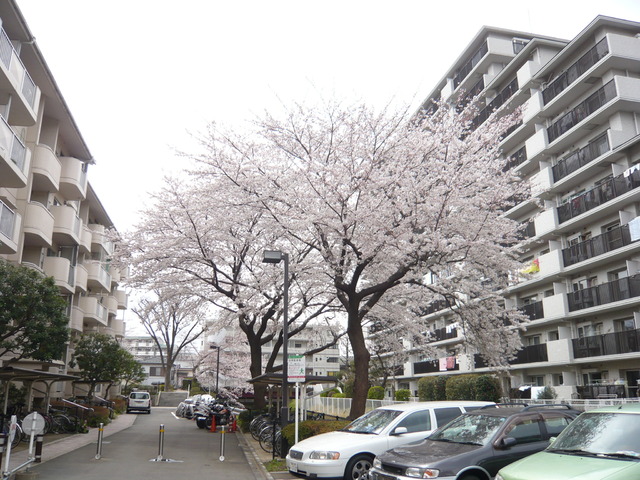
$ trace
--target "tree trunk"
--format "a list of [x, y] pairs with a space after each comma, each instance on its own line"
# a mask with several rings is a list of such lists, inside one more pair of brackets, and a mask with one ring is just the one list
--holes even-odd
[[167, 362], [165, 370], [165, 391], [173, 391], [173, 387], [171, 375], [173, 367], [173, 363], [169, 362], [168, 358], [167, 357]]
[[359, 318], [357, 308], [348, 312], [348, 335], [353, 352], [355, 371], [355, 377], [353, 395], [350, 412], [348, 418], [351, 420], [357, 418], [365, 413], [366, 401], [368, 395], [369, 383], [369, 372], [370, 354], [366, 347], [363, 329]]
[[[256, 337], [249, 339], [250, 352], [251, 358], [250, 369], [251, 377], [256, 378], [262, 374], [262, 354], [260, 341]], [[254, 409], [261, 410], [266, 407], [266, 399], [267, 385], [263, 384], [253, 384], [254, 396]]]

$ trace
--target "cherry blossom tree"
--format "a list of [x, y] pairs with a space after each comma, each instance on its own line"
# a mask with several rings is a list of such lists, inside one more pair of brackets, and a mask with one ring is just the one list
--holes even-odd
[[[519, 226], [503, 214], [524, 187], [507, 167], [499, 149], [500, 138], [516, 117], [498, 112], [477, 128], [473, 127], [474, 106], [456, 110], [443, 105], [426, 115], [410, 115], [410, 111], [374, 110], [364, 105], [345, 105], [338, 102], [328, 102], [318, 107], [296, 105], [280, 117], [267, 114], [257, 119], [250, 130], [224, 129], [213, 124], [202, 140], [204, 152], [197, 156], [200, 179], [234, 194], [241, 206], [261, 216], [263, 226], [275, 237], [305, 250], [307, 265], [315, 261], [317, 280], [330, 284], [345, 313], [356, 373], [350, 418], [363, 414], [369, 383], [368, 376], [370, 353], [367, 347], [365, 325], [383, 306], [403, 312], [393, 320], [399, 325], [420, 325], [420, 308], [438, 300], [445, 301], [460, 319], [467, 344], [481, 353], [490, 364], [499, 365], [519, 347], [519, 337], [509, 325], [523, 318], [517, 311], [505, 311], [500, 294], [512, 272], [519, 268], [514, 251]], [[403, 327], [395, 330], [407, 334]]]
[[[129, 286], [136, 288], [170, 288], [180, 290], [203, 299], [221, 324], [238, 326], [248, 345], [249, 370], [244, 379], [256, 377], [266, 372], [275, 371], [275, 362], [282, 345], [283, 268], [262, 263], [264, 249], [281, 249], [289, 253], [291, 264], [297, 266], [290, 274], [289, 335], [295, 335], [309, 323], [331, 314], [334, 301], [327, 284], [318, 281], [317, 264], [306, 260], [312, 249], [303, 244], [293, 244], [275, 235], [270, 225], [265, 228], [265, 215], [256, 209], [236, 190], [219, 181], [167, 178], [164, 187], [153, 195], [153, 204], [143, 212], [143, 218], [133, 231], [122, 235], [113, 261], [117, 264], [130, 266]], [[256, 408], [264, 405], [266, 386], [255, 386]], [[269, 342], [273, 347], [264, 362], [262, 348]]]

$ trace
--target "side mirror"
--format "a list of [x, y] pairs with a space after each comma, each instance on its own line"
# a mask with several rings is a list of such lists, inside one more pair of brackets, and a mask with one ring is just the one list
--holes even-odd
[[498, 441], [496, 447], [496, 448], [505, 449], [509, 448], [516, 445], [517, 444], [517, 440], [515, 438], [511, 437], [504, 437], [504, 438]]
[[408, 432], [408, 429], [405, 427], [398, 427], [393, 430], [392, 435], [400, 435]]

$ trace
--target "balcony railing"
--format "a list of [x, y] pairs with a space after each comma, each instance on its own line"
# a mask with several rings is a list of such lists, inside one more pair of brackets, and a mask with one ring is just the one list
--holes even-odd
[[555, 140], [610, 101], [614, 99], [617, 95], [615, 83], [612, 79], [606, 84], [591, 95], [584, 101], [579, 104], [570, 111], [564, 115], [552, 125], [547, 128], [547, 133], [549, 144]]
[[563, 223], [620, 196], [640, 187], [640, 171], [637, 170], [627, 175], [620, 175], [600, 184], [592, 189], [580, 195], [557, 207], [558, 222]]
[[609, 46], [605, 37], [581, 57], [564, 72], [559, 75], [548, 87], [542, 91], [543, 101], [545, 105], [558, 95], [579, 78], [583, 74], [609, 53]]
[[486, 40], [483, 44], [474, 54], [456, 73], [453, 78], [454, 84], [454, 89], [458, 87], [463, 80], [468, 76], [473, 69], [488, 52], [488, 46]]
[[24, 170], [26, 155], [26, 148], [20, 139], [2, 116], [0, 116], [0, 143], [5, 147], [7, 151], [10, 151], [10, 158], [16, 165], [20, 171]]
[[622, 354], [640, 352], [640, 330], [636, 330], [624, 331], [572, 339], [574, 358], [585, 358], [598, 356]]
[[514, 168], [524, 163], [527, 159], [527, 155], [526, 146], [524, 146], [510, 156], [507, 162], [506, 169], [507, 170]]
[[511, 365], [518, 364], [544, 362], [548, 362], [547, 344], [538, 344], [534, 345], [527, 346], [522, 349], [516, 354], [516, 358], [510, 362]]
[[517, 78], [515, 78], [483, 109], [479, 113], [472, 121], [472, 128], [474, 129], [486, 121], [493, 112], [501, 106], [512, 96], [518, 91], [518, 85]]
[[600, 285], [575, 291], [567, 294], [568, 299], [569, 311], [574, 311], [628, 299], [640, 296], [640, 274], [623, 278]]
[[610, 147], [606, 133], [592, 140], [588, 145], [560, 160], [552, 169], [554, 182], [556, 182], [581, 168], [610, 150]]
[[15, 213], [6, 205], [0, 200], [0, 233], [7, 238], [12, 239], [14, 232]]
[[[16, 78], [22, 82], [21, 87], [21, 92], [27, 101], [28, 104], [33, 108], [34, 106], [36, 90], [35, 83], [27, 71], [19, 56], [15, 50], [12, 43], [4, 29], [0, 29], [0, 61], [4, 64], [7, 69], [12, 71], [16, 74]], [[18, 64], [11, 65], [14, 60]]]
[[629, 225], [623, 225], [598, 236], [563, 249], [562, 253], [564, 266], [567, 267], [588, 259], [604, 254], [635, 242], [635, 240], [631, 240]]
[[447, 301], [442, 299], [431, 302], [421, 311], [422, 315], [427, 315], [446, 309], [449, 305]]
[[538, 301], [519, 307], [520, 310], [532, 320], [543, 318], [544, 316], [543, 301]]
[[442, 327], [431, 332], [432, 336], [432, 341], [440, 341], [444, 340], [457, 338], [457, 328], [453, 327]]
[[[425, 360], [427, 361], [416, 362], [413, 364], [414, 374], [434, 373], [444, 371], [440, 369], [440, 364], [439, 360]], [[446, 371], [456, 371], [460, 369], [459, 363], [457, 361], [452, 368], [447, 368]]]

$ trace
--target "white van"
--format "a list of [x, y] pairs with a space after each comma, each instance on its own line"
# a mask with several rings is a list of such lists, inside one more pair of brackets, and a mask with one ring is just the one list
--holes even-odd
[[127, 400], [127, 406], [126, 413], [130, 413], [132, 411], [143, 411], [150, 414], [151, 408], [151, 398], [149, 393], [145, 391], [132, 391]]
[[434, 430], [466, 412], [488, 405], [494, 405], [494, 402], [454, 401], [441, 402], [411, 402], [380, 407], [363, 415], [341, 430], [317, 435], [301, 441], [292, 446], [286, 457], [287, 468], [290, 472], [310, 478], [330, 478], [361, 479], [366, 478], [375, 456], [389, 449], [423, 439]]

